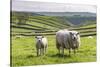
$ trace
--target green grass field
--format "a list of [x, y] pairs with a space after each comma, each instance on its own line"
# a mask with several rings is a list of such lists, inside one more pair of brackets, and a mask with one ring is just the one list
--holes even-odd
[[58, 52], [55, 45], [55, 35], [49, 35], [45, 37], [49, 38], [48, 39], [49, 44], [48, 45], [48, 50], [46, 54], [47, 55], [37, 57], [36, 54], [35, 41], [35, 37], [33, 36], [28, 37], [26, 36], [22, 37], [19, 39], [15, 37], [12, 37], [12, 52], [11, 57], [12, 55], [12, 61], [11, 59], [12, 63], [12, 66], [23, 66], [27, 65], [25, 66], [36, 65], [51, 64], [61, 64], [65, 63], [63, 64], [70, 63], [75, 63], [80, 62], [78, 63], [83, 62], [95, 62], [96, 60], [96, 36], [93, 36], [93, 39], [89, 39], [86, 37], [81, 37], [81, 45], [79, 49], [75, 55], [72, 51], [71, 56], [68, 56], [68, 50], [65, 50], [65, 54], [63, 59], [63, 57], [59, 57], [57, 54]]
[[[89, 62], [95, 62], [96, 60], [96, 21], [91, 21], [87, 20], [86, 22], [87, 24], [79, 26], [73, 26], [73, 24], [68, 21], [69, 20], [62, 18], [64, 17], [52, 16], [31, 16], [26, 23], [19, 25], [17, 24], [18, 20], [16, 19], [12, 19], [11, 26], [11, 66], [29, 66], [36, 65], [53, 64], [63, 64], [72, 63]], [[58, 50], [56, 49], [55, 36], [56, 31], [60, 30], [58, 29], [64, 29], [75, 30], [79, 32], [80, 32], [81, 38], [81, 44], [76, 54], [75, 55], [73, 51], [70, 56], [67, 55], [69, 54], [67, 49], [66, 48], [64, 57], [60, 57], [58, 54]], [[48, 39], [48, 49], [46, 55], [37, 57], [36, 53], [35, 42], [36, 44], [35, 39], [34, 35], [35, 35], [38, 30], [38, 32], [37, 34], [45, 35]], [[89, 39], [88, 36], [93, 36], [93, 39]], [[21, 38], [17, 38], [17, 36], [22, 36]], [[14, 17], [13, 15], [12, 18]], [[42, 34], [41, 32], [42, 30]]]

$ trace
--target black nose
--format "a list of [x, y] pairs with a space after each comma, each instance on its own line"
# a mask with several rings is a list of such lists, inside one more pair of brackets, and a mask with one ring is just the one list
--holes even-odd
[[74, 36], [73, 40], [77, 39], [75, 38]]

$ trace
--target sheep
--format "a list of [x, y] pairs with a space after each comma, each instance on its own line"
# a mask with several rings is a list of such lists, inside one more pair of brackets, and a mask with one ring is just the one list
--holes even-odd
[[93, 36], [88, 36], [88, 39], [93, 39]]
[[23, 36], [19, 35], [15, 37], [15, 39], [19, 39], [23, 37], [25, 36]]
[[77, 50], [80, 45], [80, 37], [78, 32], [76, 31], [71, 31], [64, 29], [65, 30], [60, 30], [57, 32], [56, 33], [56, 47], [58, 50], [60, 55], [60, 48], [62, 50], [62, 54], [64, 57], [64, 48], [69, 49], [69, 56], [72, 48], [72, 51], [73, 49], [75, 54], [75, 50], [76, 48]]
[[37, 36], [35, 37], [36, 39], [36, 43], [37, 55], [38, 56], [43, 54], [43, 56], [45, 52], [46, 54], [46, 51], [48, 44], [47, 38], [43, 36]]

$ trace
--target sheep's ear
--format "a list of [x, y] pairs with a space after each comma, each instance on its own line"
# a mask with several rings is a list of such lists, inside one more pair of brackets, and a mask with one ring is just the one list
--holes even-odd
[[69, 33], [72, 35], [72, 32]]
[[41, 37], [44, 38], [44, 36]]
[[34, 37], [37, 38], [37, 36]]

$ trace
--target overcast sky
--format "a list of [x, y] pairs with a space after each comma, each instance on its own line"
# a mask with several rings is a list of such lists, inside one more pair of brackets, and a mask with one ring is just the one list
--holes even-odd
[[52, 3], [48, 2], [42, 2], [28, 1], [24, 1], [12, 0], [12, 11], [22, 11], [35, 12], [91, 12], [96, 13], [96, 6], [94, 5], [83, 5], [75, 4], [61, 3], [54, 3], [50, 2]]

